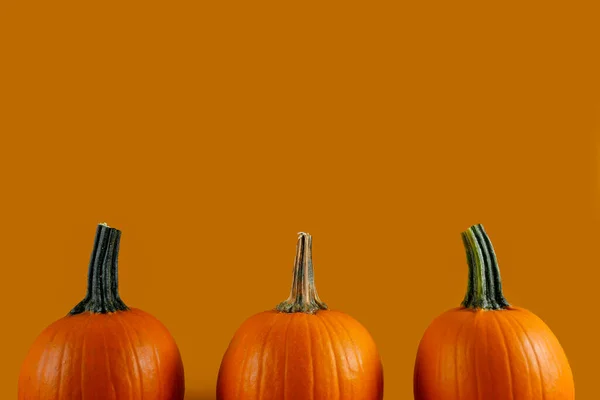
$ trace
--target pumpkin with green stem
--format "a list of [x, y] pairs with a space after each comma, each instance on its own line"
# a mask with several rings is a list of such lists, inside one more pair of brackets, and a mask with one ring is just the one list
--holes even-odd
[[37, 338], [29, 351], [21, 368], [18, 385], [18, 400], [182, 400], [184, 396], [184, 379], [183, 366], [179, 351], [174, 340], [167, 329], [155, 317], [141, 310], [127, 307], [120, 297], [118, 287], [118, 257], [121, 232], [104, 224], [98, 226], [88, 272], [88, 289], [85, 298], [72, 309], [69, 314], [50, 325]]
[[419, 345], [414, 372], [414, 400], [574, 400], [574, 385], [572, 373], [566, 355], [554, 334], [544, 322], [530, 311], [509, 305], [503, 294], [500, 274], [496, 257], [492, 244], [482, 225], [475, 225], [462, 234], [469, 267], [468, 288], [461, 307], [448, 311], [436, 318], [427, 329]]

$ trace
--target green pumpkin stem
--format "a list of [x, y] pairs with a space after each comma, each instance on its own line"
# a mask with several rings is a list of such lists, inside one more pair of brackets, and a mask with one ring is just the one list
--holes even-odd
[[503, 295], [501, 278], [497, 260], [492, 244], [483, 226], [480, 224], [471, 227], [466, 231], [462, 233], [462, 237], [465, 248], [469, 270], [468, 285], [465, 297], [461, 305], [465, 308], [491, 310], [498, 310], [507, 308], [509, 304]]
[[299, 233], [293, 272], [293, 281], [290, 295], [287, 300], [279, 304], [276, 308], [279, 312], [290, 313], [302, 312], [311, 314], [321, 310], [328, 310], [327, 305], [320, 300], [314, 282], [314, 271], [312, 261], [312, 237], [306, 233]]
[[104, 224], [99, 224], [96, 233], [94, 245], [90, 261], [88, 273], [88, 283], [87, 292], [84, 299], [73, 308], [69, 314], [74, 315], [80, 314], [85, 312], [98, 313], [109, 313], [128, 310], [128, 308], [119, 296], [118, 285], [118, 257], [121, 231]]

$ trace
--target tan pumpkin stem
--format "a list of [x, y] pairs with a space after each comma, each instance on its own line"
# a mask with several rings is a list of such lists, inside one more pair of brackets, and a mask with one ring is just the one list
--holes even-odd
[[470, 227], [467, 231], [462, 233], [463, 243], [465, 247], [469, 269], [468, 287], [462, 306], [467, 308], [493, 310], [503, 309], [509, 306], [509, 304], [503, 295], [501, 278], [497, 260], [491, 241], [481, 224]]
[[328, 309], [327, 305], [320, 300], [314, 282], [314, 271], [312, 261], [312, 237], [306, 233], [299, 233], [293, 272], [293, 281], [290, 295], [287, 300], [279, 304], [276, 308], [278, 311], [288, 313], [302, 312], [307, 313], [314, 313], [320, 310], [324, 310]]

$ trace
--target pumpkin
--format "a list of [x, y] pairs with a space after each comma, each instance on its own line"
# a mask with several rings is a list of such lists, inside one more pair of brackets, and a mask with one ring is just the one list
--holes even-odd
[[95, 241], [89, 266], [87, 294], [84, 299], [73, 308], [68, 315], [58, 320], [45, 329], [34, 342], [21, 367], [18, 385], [18, 400], [81, 400], [85, 399], [120, 400], [182, 400], [184, 396], [184, 378], [182, 361], [176, 344], [169, 332], [155, 317], [141, 310], [127, 307], [120, 297], [118, 287], [118, 257], [121, 232], [102, 223], [97, 229]]
[[382, 366], [376, 346], [368, 331], [357, 321], [345, 313], [331, 310], [319, 297], [315, 288], [312, 258], [312, 239], [309, 234], [299, 233], [293, 273], [293, 282], [289, 298], [272, 310], [257, 314], [246, 320], [236, 332], [224, 355], [218, 375], [217, 400], [281, 400], [379, 400], [383, 398], [383, 377]]
[[414, 395], [416, 400], [469, 400], [473, 399], [552, 400], [574, 400], [574, 385], [572, 373], [566, 356], [559, 342], [548, 326], [538, 317], [525, 309], [509, 305], [503, 294], [500, 274], [496, 256], [491, 242], [482, 225], [475, 225], [462, 234], [469, 268], [468, 288], [461, 307], [450, 310], [437, 317], [426, 330], [419, 345], [414, 372]]

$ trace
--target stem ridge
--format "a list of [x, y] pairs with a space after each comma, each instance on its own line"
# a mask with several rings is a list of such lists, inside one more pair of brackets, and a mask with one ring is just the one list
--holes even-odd
[[490, 310], [498, 310], [507, 308], [510, 305], [503, 295], [501, 278], [496, 255], [491, 242], [483, 226], [479, 224], [470, 227], [468, 230], [462, 233], [462, 238], [466, 253], [469, 272], [467, 291], [461, 305], [466, 308]]
[[77, 315], [85, 312], [98, 313], [110, 313], [120, 311], [124, 311], [129, 309], [121, 299], [118, 290], [118, 259], [121, 231], [103, 224], [99, 224], [97, 228], [94, 244], [90, 260], [88, 272], [88, 282], [87, 291], [84, 299], [75, 306], [69, 313], [69, 315]]
[[312, 238], [309, 234], [301, 232], [298, 238], [293, 273], [293, 280], [291, 290], [288, 299], [280, 303], [276, 308], [277, 311], [288, 313], [302, 312], [311, 314], [321, 310], [327, 310], [328, 308], [326, 304], [320, 300], [314, 282], [314, 268], [312, 262]]

